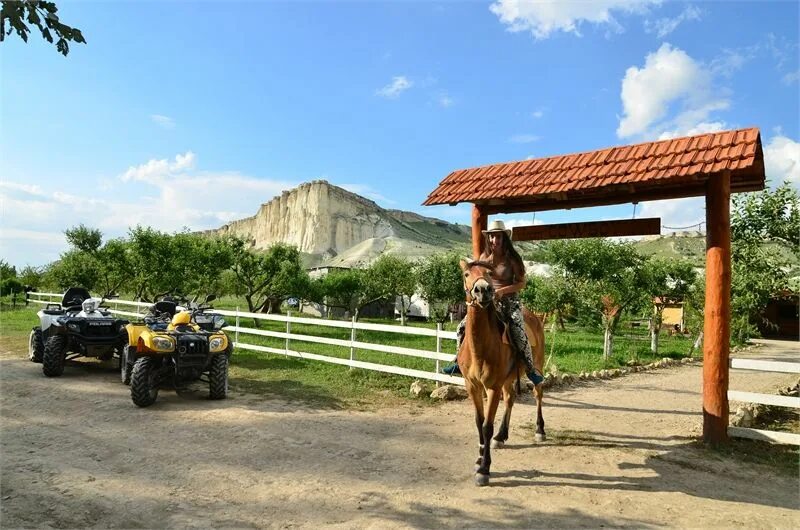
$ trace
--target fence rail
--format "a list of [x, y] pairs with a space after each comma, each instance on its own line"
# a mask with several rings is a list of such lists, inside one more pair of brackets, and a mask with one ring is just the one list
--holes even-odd
[[[456, 333], [441, 330], [441, 326], [431, 329], [357, 322], [320, 319], [287, 315], [279, 315], [215, 309], [215, 313], [235, 318], [235, 325], [226, 326], [225, 330], [234, 336], [233, 345], [238, 348], [324, 362], [375, 371], [464, 386], [463, 378], [440, 373], [440, 361], [452, 361], [454, 355], [441, 352], [441, 340], [456, 340]], [[358, 331], [374, 331], [436, 338], [436, 351], [431, 351], [356, 340]], [[433, 372], [392, 365], [362, 361], [355, 358], [357, 350], [367, 350], [396, 355], [428, 359], [437, 362]], [[291, 348], [291, 341], [324, 344], [350, 348], [350, 358], [336, 357], [300, 351]], [[304, 334], [292, 333], [291, 328], [292, 323], [351, 330], [350, 339], [337, 339]], [[138, 310], [151, 307], [151, 303], [114, 299], [106, 301], [112, 314], [136, 317], [143, 317], [142, 313], [122, 310], [118, 309], [118, 305], [135, 306]], [[240, 326], [242, 318], [282, 322], [286, 324], [286, 331], [273, 331]], [[285, 340], [283, 349], [244, 342], [240, 340], [240, 334], [262, 336]], [[29, 301], [42, 304], [54, 303], [53, 298], [61, 299], [62, 294], [52, 293], [29, 292]], [[47, 296], [48, 300], [38, 298]]]
[[[727, 394], [728, 400], [749, 403], [754, 403], [791, 408], [800, 408], [800, 398], [787, 396], [729, 390]], [[768, 441], [785, 444], [800, 445], [800, 434], [729, 426], [728, 431], [728, 436]], [[794, 362], [789, 362], [731, 358], [729, 362], [730, 368], [744, 369], [748, 370], [784, 373], [800, 373], [800, 363]]]

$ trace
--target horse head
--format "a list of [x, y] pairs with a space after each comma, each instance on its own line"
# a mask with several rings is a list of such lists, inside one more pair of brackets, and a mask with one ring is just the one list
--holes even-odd
[[490, 306], [493, 302], [494, 296], [494, 288], [489, 273], [494, 268], [492, 264], [482, 261], [469, 261], [463, 258], [459, 263], [463, 273], [464, 290], [466, 295], [466, 301], [469, 306], [474, 304], [483, 309]]

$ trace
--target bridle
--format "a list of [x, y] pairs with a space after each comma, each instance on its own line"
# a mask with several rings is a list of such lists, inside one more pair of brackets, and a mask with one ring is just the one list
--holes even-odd
[[[482, 279], [486, 281], [488, 285], [488, 290], [492, 295], [491, 300], [493, 305], [494, 299], [494, 295], [493, 297], [494, 289], [493, 285], [486, 272], [482, 277], [476, 279], [471, 286], [467, 285], [468, 274], [465, 274], [463, 285], [466, 299], [466, 305], [469, 307], [476, 305], [481, 308], [485, 308], [477, 299], [474, 293], [475, 287], [478, 281]], [[485, 264], [477, 262], [472, 262], [468, 264], [470, 269], [477, 265], [482, 266], [486, 266]]]

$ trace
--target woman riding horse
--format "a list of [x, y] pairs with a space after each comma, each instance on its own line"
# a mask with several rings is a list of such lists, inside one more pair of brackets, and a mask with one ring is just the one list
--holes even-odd
[[[516, 353], [525, 363], [527, 376], [536, 386], [543, 381], [542, 375], [537, 372], [534, 366], [529, 340], [526, 334], [518, 292], [526, 286], [525, 267], [522, 259], [511, 243], [511, 230], [506, 228], [502, 220], [494, 220], [484, 232], [484, 250], [478, 261], [486, 262], [493, 265], [490, 275], [494, 289], [495, 303], [501, 317], [508, 326], [510, 338]], [[466, 317], [460, 323], [457, 330], [457, 351], [459, 350], [464, 337], [466, 322]], [[452, 374], [459, 373], [458, 363], [442, 369], [444, 373]]]

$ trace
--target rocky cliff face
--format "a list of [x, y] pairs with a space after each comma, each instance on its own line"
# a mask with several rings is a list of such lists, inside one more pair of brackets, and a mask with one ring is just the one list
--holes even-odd
[[372, 201], [321, 180], [316, 180], [286, 191], [260, 207], [256, 215], [232, 222], [210, 232], [222, 235], [234, 235], [250, 239], [256, 249], [264, 249], [277, 242], [283, 242], [297, 246], [301, 252], [326, 257], [335, 256], [369, 239], [403, 238], [429, 244], [448, 246], [469, 240], [469, 228], [399, 210], [385, 210]]

